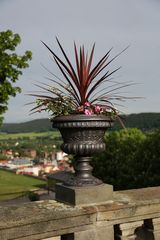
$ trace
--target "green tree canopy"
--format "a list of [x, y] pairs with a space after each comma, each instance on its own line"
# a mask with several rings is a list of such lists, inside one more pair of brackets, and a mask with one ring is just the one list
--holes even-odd
[[[106, 134], [105, 139], [106, 149], [103, 153], [98, 155], [93, 159], [94, 175], [99, 178], [103, 180], [104, 182], [112, 184], [116, 190], [123, 189], [127, 189], [143, 186], [142, 181], [138, 186], [139, 179], [141, 176], [141, 172], [136, 166], [142, 163], [140, 156], [141, 156], [140, 152], [143, 147], [146, 137], [140, 130], [134, 128], [132, 129], [126, 129], [128, 130], [123, 129], [119, 131], [111, 132], [110, 134]], [[141, 169], [144, 167], [141, 165]]]
[[94, 174], [105, 182], [113, 185], [116, 190], [147, 187], [160, 185], [160, 176], [159, 172], [160, 166], [160, 129], [145, 134], [137, 129], [127, 129], [113, 132], [106, 134], [105, 139], [106, 145], [106, 149], [103, 153], [96, 156], [93, 160]]
[[20, 34], [15, 34], [10, 30], [6, 30], [8, 31], [4, 31], [0, 32], [0, 126], [1, 124], [3, 119], [2, 115], [7, 109], [8, 101], [10, 97], [11, 96], [15, 97], [17, 93], [18, 93], [22, 92], [20, 88], [14, 85], [14, 84], [18, 79], [21, 74], [22, 76], [22, 69], [26, 68], [29, 66], [28, 61], [32, 59], [32, 54], [30, 51], [26, 51], [22, 56], [16, 54], [16, 48], [19, 43], [20, 45], [21, 39], [19, 35]]

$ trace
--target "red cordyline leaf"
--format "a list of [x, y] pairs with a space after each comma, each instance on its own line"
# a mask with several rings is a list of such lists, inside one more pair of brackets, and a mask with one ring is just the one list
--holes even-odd
[[95, 43], [94, 43], [91, 51], [88, 63], [88, 74], [89, 74], [92, 62], [94, 51], [95, 47]]
[[49, 80], [55, 83], [60, 86], [63, 90], [63, 91], [59, 89], [61, 88], [56, 88], [59, 90], [64, 93], [64, 91], [68, 92], [68, 94], [66, 93], [67, 96], [69, 96], [69, 93], [71, 95], [73, 99], [78, 100], [76, 102], [80, 101], [79, 100], [72, 90], [66, 87], [66, 85], [64, 85], [55, 80], [54, 80], [50, 78], [46, 78]]
[[[41, 64], [43, 68], [57, 79], [63, 83], [65, 86], [66, 84], [66, 83], [56, 75], [47, 68], [42, 64]], [[58, 81], [58, 83], [59, 83], [59, 82]]]
[[[115, 91], [120, 89], [123, 88], [133, 85], [135, 84], [131, 83], [127, 83], [129, 84], [124, 84], [121, 86], [116, 87], [111, 89], [111, 90], [106, 91], [100, 95], [96, 98], [96, 97], [90, 102], [93, 103], [98, 100], [102, 98], [103, 97], [108, 97], [110, 93], [112, 93], [113, 91], [114, 95], [111, 96], [114, 96], [115, 94]], [[132, 99], [135, 98], [134, 96]], [[124, 96], [123, 98], [125, 98]]]
[[59, 68], [66, 79], [73, 90], [74, 93], [76, 97], [77, 102], [80, 104], [80, 100], [78, 95], [72, 83], [69, 79], [61, 66], [56, 59], [55, 57], [55, 60]]
[[[114, 60], [119, 56], [130, 47], [128, 46], [119, 53], [115, 56], [103, 66], [97, 74], [97, 75], [104, 69]], [[108, 60], [109, 54], [113, 48], [112, 47], [106, 55], [108, 56], [106, 56]]]
[[46, 95], [32, 94], [27, 94], [30, 96], [31, 96], [42, 98], [46, 99], [44, 98], [49, 99], [51, 100], [54, 99], [53, 97]]
[[114, 73], [118, 71], [120, 68], [121, 67], [118, 68], [110, 73], [109, 74], [109, 70], [106, 74], [102, 75], [104, 76], [100, 78], [93, 86], [90, 90], [87, 95], [87, 100], [90, 96], [99, 85], [110, 76]]
[[44, 111], [49, 110], [46, 108], [48, 107], [39, 109], [40, 107], [40, 106], [36, 108], [38, 109], [36, 111], [32, 110], [34, 109], [30, 110], [33, 112], [29, 113], [29, 115], [33, 115], [32, 114]]
[[79, 88], [78, 81], [77, 82], [75, 77], [72, 76], [74, 75], [71, 71], [57, 55], [43, 42], [42, 42], [48, 49], [53, 55], [55, 61], [63, 75], [64, 75], [65, 79], [66, 79], [73, 90], [73, 91], [77, 97], [77, 99], [79, 98], [76, 90], [75, 89], [75, 88], [72, 83], [67, 76], [64, 70], [65, 69], [69, 75], [74, 84], [75, 84], [77, 88]]
[[108, 58], [109, 54], [112, 49], [112, 47], [100, 60], [94, 68], [93, 68], [88, 77], [89, 79], [89, 84], [90, 84], [92, 80], [93, 82], [93, 80], [97, 75], [98, 71], [100, 73], [99, 71], [102, 67]]
[[103, 91], [105, 91], [116, 86], [121, 85], [121, 86], [125, 84], [123, 83], [112, 81], [113, 78], [111, 78], [106, 80], [111, 83], [112, 83], [112, 84], [106, 87], [103, 87], [103, 89], [99, 89], [101, 90], [95, 92], [92, 96], [90, 100], [91, 101], [95, 99], [98, 94], [98, 97], [101, 92], [101, 94], [105, 94], [107, 93]]
[[[121, 53], [125, 51], [128, 47], [114, 57], [109, 61], [108, 61], [112, 48], [101, 58], [95, 66], [91, 69], [93, 58], [95, 47], [95, 42], [92, 47], [89, 56], [87, 51], [86, 53], [83, 45], [79, 47], [79, 54], [76, 45], [74, 41], [74, 51], [76, 63], [76, 68], [75, 70], [60, 42], [56, 36], [56, 40], [65, 60], [60, 59], [55, 53], [55, 52], [51, 50], [49, 46], [43, 42], [42, 42], [48, 49], [52, 54], [55, 61], [59, 69], [71, 88], [67, 90], [64, 84], [64, 82], [58, 78], [59, 81], [63, 82], [61, 83], [55, 80], [52, 81], [64, 90], [68, 92], [72, 97], [75, 101], [76, 105], [79, 106], [83, 105], [87, 102], [92, 98], [92, 103], [97, 101], [103, 96], [107, 95], [110, 91], [106, 92], [102, 94], [98, 97], [93, 98], [96, 94], [93, 95], [99, 86], [104, 83], [108, 80], [110, 76], [120, 69], [119, 67], [110, 73], [108, 69], [106, 72], [102, 73], [112, 61], [118, 57]], [[121, 88], [121, 86], [113, 89], [113, 91], [116, 89]], [[98, 78], [99, 74], [103, 75]]]
[[[88, 57], [87, 53], [85, 53], [85, 51], [84, 46], [80, 47], [79, 57], [76, 45], [74, 42], [74, 47], [76, 63], [77, 73], [76, 72], [73, 67], [63, 48], [58, 39], [59, 38], [56, 38], [57, 42], [64, 57], [67, 63], [67, 65], [43, 42], [43, 43], [49, 50], [52, 54], [57, 65], [73, 91], [72, 94], [76, 100], [79, 105], [83, 105], [88, 99], [91, 94], [96, 88], [106, 77], [110, 76], [113, 72], [112, 73], [108, 75], [108, 72], [97, 82], [93, 85], [88, 94], [87, 93], [88, 90], [93, 80], [104, 68], [104, 64], [105, 64], [109, 56], [111, 49], [104, 55], [92, 70], [91, 69], [92, 61], [95, 47], [95, 43], [93, 46], [91, 50], [89, 58]], [[73, 81], [74, 85], [72, 83]]]
[[[51, 96], [39, 94], [28, 94], [28, 95], [37, 97], [45, 99], [50, 99], [50, 101], [55, 101], [55, 100], [57, 101], [59, 99], [63, 97], [61, 96], [67, 96], [67, 95], [63, 93], [65, 92], [59, 89], [60, 88], [55, 88], [55, 86], [53, 90], [49, 88], [47, 88], [37, 84], [33, 84], [36, 86], [44, 90], [45, 93], [48, 92], [52, 94], [53, 95], [57, 96], [57, 98]], [[73, 106], [74, 104], [76, 108], [78, 106], [76, 102], [74, 97], [69, 96], [67, 97], [72, 98]], [[42, 83], [40, 83], [49, 87], [51, 87], [48, 84]]]
[[61, 50], [64, 56], [67, 61], [68, 65], [69, 63], [70, 69], [71, 69], [70, 74], [72, 78], [76, 84], [77, 86], [78, 84], [78, 79], [73, 67], [72, 66], [72, 65], [69, 60], [64, 50], [59, 41], [57, 37], [56, 38], [56, 39]]
[[85, 60], [85, 58], [84, 45], [81, 49], [80, 47], [80, 90], [81, 102], [82, 106], [86, 101], [86, 95], [87, 89], [86, 87], [88, 83], [88, 74], [87, 61], [86, 63], [87, 58], [87, 56]]
[[[37, 106], [31, 109], [30, 112], [33, 112], [33, 113], [37, 112], [39, 108], [41, 108], [42, 106], [44, 106], [43, 102], [42, 104], [40, 104]], [[34, 111], [35, 110], [37, 109], [37, 111]], [[34, 112], [33, 112], [34, 111]]]
[[[47, 92], [48, 92], [57, 96], [59, 97], [63, 96], [59, 93], [61, 92], [62, 93], [64, 93], [59, 90], [61, 89], [56, 89], [56, 88], [53, 90], [49, 88], [44, 87], [37, 84], [33, 84], [36, 86], [46, 91]], [[55, 90], [58, 90], [58, 92], [55, 92]]]
[[[70, 75], [76, 86], [78, 86], [78, 81], [75, 80], [77, 80], [74, 75], [71, 68], [71, 71], [66, 64], [51, 50], [48, 46], [49, 45], [46, 45], [42, 40], [42, 42], [48, 49], [53, 55], [55, 60], [56, 60], [56, 64], [57, 62], [61, 64], [61, 66], [63, 66], [68, 73]], [[63, 54], [64, 54], [64, 53], [62, 50]], [[66, 56], [65, 54], [64, 56]]]
[[78, 76], [79, 79], [78, 80], [80, 79], [80, 66], [78, 57], [77, 48], [75, 42], [74, 43], [74, 48], [75, 54], [76, 64]]

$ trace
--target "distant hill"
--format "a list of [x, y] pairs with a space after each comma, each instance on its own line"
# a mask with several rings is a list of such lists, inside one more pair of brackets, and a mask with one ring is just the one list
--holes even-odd
[[20, 123], [7, 123], [3, 124], [2, 128], [0, 130], [2, 132], [10, 133], [31, 132], [43, 132], [53, 130], [52, 125], [52, 124], [49, 119], [36, 119], [31, 121]]
[[[126, 127], [137, 128], [138, 128], [144, 131], [148, 131], [156, 128], [160, 128], [160, 113], [140, 113], [138, 114], [132, 114], [124, 116], [122, 116], [123, 121]], [[39, 120], [34, 120], [22, 123], [8, 123], [4, 124], [0, 130], [2, 132], [10, 133], [27, 132], [43, 132], [53, 130], [52, 125], [52, 124], [49, 119], [37, 119]], [[114, 128], [114, 129], [118, 129], [122, 127], [116, 121]]]
[[[160, 128], [160, 113], [140, 113], [138, 114], [132, 114], [124, 116], [121, 116], [125, 127], [132, 128], [138, 128], [142, 130], [143, 131], [148, 131], [153, 129]], [[115, 127], [115, 129], [119, 129], [120, 128], [120, 124], [116, 122]]]

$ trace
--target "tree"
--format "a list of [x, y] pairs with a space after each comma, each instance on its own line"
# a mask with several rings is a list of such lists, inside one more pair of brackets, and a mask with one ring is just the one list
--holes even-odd
[[137, 185], [143, 184], [143, 187], [155, 186], [159, 186], [160, 184], [160, 176], [159, 172], [160, 166], [160, 129], [158, 129], [153, 132], [147, 134], [147, 137], [141, 149], [139, 156], [139, 163], [138, 161], [135, 167], [136, 167], [136, 173], [140, 173], [136, 175], [138, 180]]
[[136, 129], [129, 129], [125, 130], [115, 131], [110, 133], [105, 136], [106, 149], [103, 153], [98, 155], [93, 159], [94, 175], [99, 178], [103, 180], [104, 182], [112, 184], [114, 186], [115, 190], [135, 188], [138, 187], [143, 187], [142, 182], [139, 182], [139, 178], [141, 178], [141, 174], [143, 167], [137, 169], [137, 166], [142, 165], [141, 161], [140, 156], [143, 158], [140, 153], [145, 141], [146, 137], [140, 130]]
[[127, 129], [127, 131], [125, 130], [116, 131], [106, 135], [105, 138], [106, 146], [106, 150], [102, 154], [97, 156], [93, 159], [94, 175], [99, 178], [103, 180], [104, 182], [112, 184], [116, 190], [147, 187], [156, 186], [160, 186], [160, 176], [159, 172], [160, 166], [160, 129], [155, 130], [154, 132], [150, 132], [145, 134], [137, 129]]
[[17, 55], [15, 51], [18, 44], [20, 44], [21, 40], [19, 34], [15, 34], [10, 30], [6, 30], [8, 31], [4, 31], [0, 32], [0, 126], [1, 124], [3, 119], [2, 115], [7, 109], [8, 101], [10, 97], [11, 96], [15, 97], [17, 93], [20, 93], [21, 91], [20, 87], [15, 86], [14, 84], [18, 79], [21, 74], [22, 76], [22, 69], [29, 67], [28, 61], [32, 59], [32, 54], [30, 51], [26, 51], [23, 56]]

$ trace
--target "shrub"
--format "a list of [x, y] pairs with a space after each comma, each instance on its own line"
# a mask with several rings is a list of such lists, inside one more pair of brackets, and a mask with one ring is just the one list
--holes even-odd
[[[106, 146], [106, 150], [102, 154], [97, 156], [93, 159], [94, 175], [99, 178], [103, 180], [104, 182], [112, 184], [116, 190], [124, 189], [128, 189], [132, 188], [141, 187], [141, 183], [138, 184], [137, 175], [138, 174], [137, 169], [138, 171], [137, 165], [141, 164], [139, 157], [141, 149], [143, 149], [143, 145], [146, 139], [146, 137], [140, 130], [136, 129], [130, 129], [126, 130], [123, 130], [112, 132], [106, 135], [105, 138]], [[141, 170], [143, 167], [141, 165]]]
[[38, 194], [34, 192], [29, 192], [28, 195], [29, 200], [32, 201], [39, 201], [40, 199], [39, 194]]

